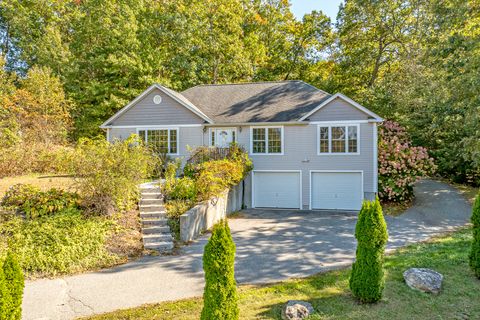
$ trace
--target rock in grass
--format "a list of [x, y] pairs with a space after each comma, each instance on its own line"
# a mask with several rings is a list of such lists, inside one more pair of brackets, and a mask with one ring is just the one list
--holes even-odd
[[410, 268], [404, 272], [403, 276], [408, 286], [413, 289], [419, 290], [423, 292], [438, 294], [441, 290], [443, 278], [443, 275], [433, 270], [425, 268]]
[[314, 309], [311, 304], [307, 302], [294, 300], [291, 300], [286, 303], [282, 309], [282, 320], [297, 320], [304, 319], [314, 313]]

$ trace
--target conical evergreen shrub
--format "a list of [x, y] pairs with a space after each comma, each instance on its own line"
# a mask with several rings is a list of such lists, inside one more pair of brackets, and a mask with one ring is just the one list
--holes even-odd
[[3, 273], [5, 281], [3, 296], [4, 297], [2, 305], [0, 308], [0, 320], [21, 320], [21, 309], [24, 286], [24, 278], [22, 270], [18, 262], [13, 253], [9, 252], [3, 264]]
[[474, 273], [476, 277], [480, 279], [480, 192], [476, 198], [472, 211], [471, 221], [473, 226], [473, 238], [471, 250], [469, 257], [470, 261], [470, 266]]
[[356, 260], [352, 267], [352, 271], [349, 283], [353, 295], [362, 302], [367, 303], [371, 303], [376, 302], [381, 299], [384, 286], [384, 274], [383, 265], [385, 246], [388, 239], [388, 235], [386, 223], [384, 219], [381, 206], [377, 197], [375, 201], [364, 201], [362, 208], [359, 214], [355, 232], [355, 236], [357, 240]]
[[205, 274], [204, 304], [201, 316], [201, 320], [215, 320], [219, 319], [226, 320], [237, 320], [239, 317], [239, 309], [237, 304], [238, 300], [234, 275], [235, 244], [232, 238], [227, 220], [222, 220], [213, 227], [212, 235], [204, 250], [203, 261], [203, 266]]
[[10, 304], [9, 300], [10, 296], [6, 294], [6, 282], [5, 275], [4, 275], [2, 262], [0, 259], [0, 320], [4, 320], [4, 315], [6, 315], [6, 306]]

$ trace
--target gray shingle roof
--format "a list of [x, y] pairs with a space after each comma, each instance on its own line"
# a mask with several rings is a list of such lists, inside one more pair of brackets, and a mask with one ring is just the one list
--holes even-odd
[[187, 89], [180, 93], [211, 119], [217, 123], [273, 122], [281, 122], [296, 121], [330, 97], [331, 95], [302, 81], [295, 80], [291, 81], [267, 82], [216, 85], [201, 85]]

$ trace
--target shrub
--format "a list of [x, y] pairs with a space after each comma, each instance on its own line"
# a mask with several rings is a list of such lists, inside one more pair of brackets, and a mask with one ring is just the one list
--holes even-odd
[[425, 176], [433, 173], [436, 167], [432, 158], [430, 158], [426, 149], [422, 147], [413, 147], [407, 134], [403, 127], [392, 121], [385, 121], [379, 128], [378, 159], [379, 165], [379, 196], [383, 201], [401, 202], [413, 199], [413, 186], [419, 177]]
[[358, 217], [358, 221], [356, 225], [355, 236], [357, 240], [356, 260], [352, 267], [352, 271], [349, 283], [350, 287], [354, 296], [364, 303], [372, 303], [381, 299], [384, 286], [384, 278], [383, 263], [385, 246], [388, 239], [387, 227], [384, 219], [381, 206], [377, 197], [376, 201], [364, 201], [363, 205]]
[[33, 220], [27, 220], [14, 216], [0, 224], [0, 247], [7, 247], [17, 258], [26, 275], [30, 277], [41, 276], [51, 276], [74, 273], [113, 265], [120, 262], [122, 258], [109, 252], [105, 245], [109, 236], [116, 230], [116, 225], [110, 220], [100, 217], [94, 217], [86, 218], [79, 210], [69, 209], [53, 216], [43, 217]]
[[473, 240], [471, 250], [469, 257], [471, 269], [474, 271], [476, 277], [480, 278], [480, 192], [476, 198], [472, 211], [472, 215], [471, 220], [473, 227]]
[[204, 305], [201, 315], [201, 320], [207, 320], [222, 319], [227, 320], [239, 318], [239, 309], [237, 304], [238, 300], [234, 275], [235, 243], [234, 243], [226, 220], [222, 220], [213, 227], [212, 235], [204, 250], [203, 261], [203, 266], [205, 273]]
[[196, 180], [197, 188], [199, 196], [199, 200], [206, 200], [213, 196], [216, 196], [226, 189], [239, 183], [244, 178], [247, 173], [248, 168], [243, 163], [239, 161], [225, 159], [223, 160], [216, 160], [205, 162], [199, 165], [197, 171]]
[[44, 216], [55, 214], [65, 209], [78, 208], [79, 202], [78, 194], [56, 189], [51, 189], [47, 191], [41, 191], [35, 186], [24, 184], [18, 184], [11, 187], [6, 193], [1, 203], [5, 207], [15, 208], [20, 213], [25, 214], [27, 219], [33, 219]]
[[24, 278], [23, 273], [18, 262], [12, 253], [9, 252], [3, 264], [3, 276], [5, 280], [5, 284], [4, 288], [2, 301], [0, 309], [0, 319], [11, 320], [21, 320], [21, 309], [24, 285]]
[[195, 181], [191, 178], [187, 177], [176, 179], [170, 179], [166, 180], [163, 186], [163, 191], [167, 196], [168, 200], [172, 199], [177, 200], [195, 200], [197, 197], [197, 189]]
[[6, 315], [6, 310], [11, 303], [11, 298], [7, 293], [7, 285], [4, 272], [3, 271], [3, 265], [1, 259], [0, 261], [0, 320], [4, 320], [4, 315]]
[[145, 179], [151, 176], [152, 172], [157, 166], [158, 159], [140, 142], [137, 136], [133, 136], [126, 140], [109, 143], [104, 138], [92, 139], [82, 139], [75, 149], [75, 155], [72, 162], [72, 170], [76, 178], [75, 183], [82, 196], [82, 204], [91, 212], [103, 214], [110, 214], [117, 210], [130, 210], [137, 204], [139, 194], [138, 185]]

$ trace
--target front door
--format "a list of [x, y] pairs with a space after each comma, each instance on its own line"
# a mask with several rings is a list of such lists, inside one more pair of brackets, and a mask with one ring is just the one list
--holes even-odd
[[213, 130], [212, 139], [212, 145], [223, 148], [225, 148], [229, 147], [231, 143], [236, 141], [235, 133], [236, 134], [235, 128], [214, 128], [216, 129], [211, 129]]

